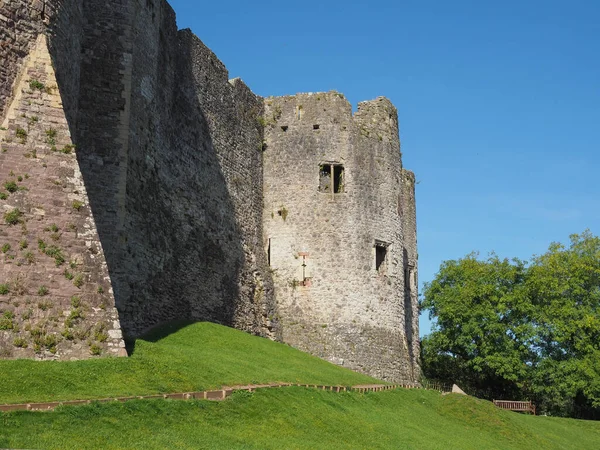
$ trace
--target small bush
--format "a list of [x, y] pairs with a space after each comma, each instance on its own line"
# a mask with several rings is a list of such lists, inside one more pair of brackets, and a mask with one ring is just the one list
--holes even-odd
[[8, 284], [0, 284], [0, 295], [5, 295], [9, 294], [10, 291], [9, 286]]
[[54, 334], [50, 335], [46, 334], [45, 330], [39, 329], [39, 333], [34, 334], [34, 330], [31, 331], [31, 333], [34, 338], [34, 349], [36, 353], [40, 353], [44, 348], [54, 354], [57, 352], [56, 346], [60, 341], [60, 337]]
[[7, 311], [3, 313], [3, 314], [0, 318], [0, 330], [12, 330], [16, 327], [13, 321], [14, 317], [14, 313], [10, 311]]
[[94, 334], [94, 339], [99, 342], [102, 343], [106, 342], [107, 341], [109, 336], [106, 333], [104, 329], [98, 329]]
[[56, 151], [55, 144], [56, 146], [56, 135], [57, 133], [55, 129], [51, 128], [46, 130], [46, 137], [47, 135], [46, 143], [54, 147], [53, 151]]
[[2, 192], [0, 192], [0, 200], [5, 200], [9, 197], [8, 196], [6, 193]]
[[28, 241], [24, 240], [23, 240], [21, 241], [20, 241], [19, 245], [21, 250], [28, 248]]
[[28, 345], [27, 341], [23, 338], [18, 337], [14, 339], [13, 344], [15, 347], [20, 348], [27, 348], [28, 346]]
[[55, 246], [52, 246], [45, 248], [45, 254], [55, 259], [55, 262], [57, 267], [61, 265], [65, 262], [65, 258], [63, 254], [61, 249]]
[[38, 295], [40, 296], [44, 296], [48, 295], [49, 291], [47, 287], [42, 285], [38, 290]]
[[84, 206], [84, 203], [76, 200], [72, 202], [72, 208], [78, 211]]
[[9, 225], [15, 225], [21, 222], [21, 218], [24, 214], [17, 208], [14, 209], [4, 214], [4, 218], [6, 223]]
[[75, 147], [74, 145], [66, 145], [59, 151], [64, 154], [71, 154]]
[[31, 264], [35, 263], [35, 255], [31, 252], [26, 252], [23, 256], [28, 263]]
[[73, 273], [70, 272], [66, 269], [65, 268], [64, 275], [66, 279], [72, 281], [74, 277]]
[[75, 338], [75, 336], [71, 329], [65, 328], [62, 332], [61, 334], [66, 340], [73, 341]]
[[31, 318], [33, 314], [33, 310], [30, 308], [29, 308], [23, 312], [21, 316], [23, 320], [27, 320]]
[[32, 92], [34, 90], [45, 91], [46, 87], [43, 83], [36, 79], [33, 79], [29, 81], [30, 90], [31, 88]]
[[48, 301], [38, 302], [38, 307], [40, 310], [45, 312], [46, 311], [52, 308], [53, 305], [52, 302]]
[[65, 321], [65, 327], [70, 328], [72, 328], [78, 321], [83, 319], [85, 318], [80, 308], [74, 308], [70, 313], [69, 315]]
[[96, 344], [92, 344], [90, 347], [90, 353], [95, 356], [99, 356], [101, 354], [102, 350], [100, 346]]
[[3, 245], [1, 249], [2, 251], [2, 253], [6, 253], [11, 250], [11, 245], [7, 243]]
[[26, 142], [28, 135], [27, 131], [25, 129], [21, 128], [17, 128], [15, 132], [15, 136], [19, 139], [23, 145]]
[[71, 299], [71, 306], [76, 309], [81, 307], [81, 298], [78, 296], [73, 296]]
[[78, 274], [78, 275], [74, 277], [73, 281], [73, 285], [78, 288], [80, 288], [83, 286], [84, 282], [84, 278], [82, 274]]
[[18, 186], [16, 182], [11, 180], [4, 183], [4, 186], [7, 191], [11, 193], [14, 193], [18, 191]]

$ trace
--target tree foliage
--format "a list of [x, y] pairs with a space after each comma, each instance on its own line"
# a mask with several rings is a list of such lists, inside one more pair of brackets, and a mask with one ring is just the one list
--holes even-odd
[[455, 382], [474, 395], [491, 399], [533, 399], [544, 413], [559, 415], [600, 419], [600, 239], [587, 231], [579, 235], [572, 235], [569, 247], [553, 242], [545, 254], [533, 257], [531, 262], [502, 259], [493, 254], [483, 261], [475, 253], [461, 259], [443, 262], [435, 280], [425, 285], [421, 305], [435, 321], [433, 332], [422, 340], [422, 362], [425, 376]]

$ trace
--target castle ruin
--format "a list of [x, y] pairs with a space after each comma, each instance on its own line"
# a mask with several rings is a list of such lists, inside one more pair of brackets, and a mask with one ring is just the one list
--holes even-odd
[[336, 92], [265, 98], [258, 97], [239, 79], [229, 80], [227, 69], [190, 30], [177, 30], [173, 9], [163, 0], [127, 0], [109, 3], [97, 0], [0, 0], [0, 247], [0, 358], [72, 359], [124, 354], [124, 338], [135, 338], [158, 324], [185, 319], [213, 321], [283, 342], [343, 366], [387, 380], [416, 381], [418, 374], [417, 256], [414, 175], [402, 168], [396, 109], [384, 98], [359, 104], [356, 114], [344, 96]]

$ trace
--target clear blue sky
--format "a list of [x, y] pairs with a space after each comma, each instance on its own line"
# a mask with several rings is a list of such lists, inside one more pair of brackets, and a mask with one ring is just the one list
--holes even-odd
[[[420, 283], [432, 280], [443, 260], [459, 258], [476, 249], [484, 256], [493, 249], [499, 256], [525, 258], [544, 252], [552, 241], [568, 242], [568, 235], [588, 229], [600, 235], [600, 0], [407, 1], [242, 1], [202, 2], [186, 0], [171, 0], [181, 28], [191, 28], [225, 63], [232, 77], [241, 77], [255, 93], [264, 96], [335, 90], [343, 92], [353, 104], [384, 95], [398, 107], [404, 166], [416, 172]], [[421, 317], [421, 335], [429, 332], [429, 320]]]

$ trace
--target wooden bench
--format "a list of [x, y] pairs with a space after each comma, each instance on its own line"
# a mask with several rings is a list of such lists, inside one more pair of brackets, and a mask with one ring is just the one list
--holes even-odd
[[534, 404], [530, 401], [522, 401], [500, 400], [493, 400], [494, 405], [500, 408], [513, 411], [524, 412], [529, 413], [535, 415], [536, 413], [536, 408]]

